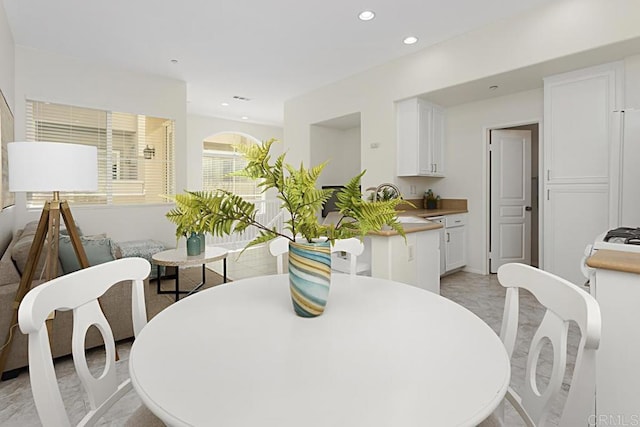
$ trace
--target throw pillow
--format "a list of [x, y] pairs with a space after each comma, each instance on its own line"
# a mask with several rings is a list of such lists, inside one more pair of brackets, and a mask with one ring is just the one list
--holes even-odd
[[[64, 223], [62, 223], [61, 226], [59, 234], [62, 236], [69, 236], [69, 232]], [[83, 236], [82, 230], [76, 224], [76, 229], [79, 236]]]
[[[110, 261], [114, 259], [111, 253], [111, 239], [102, 234], [93, 236], [81, 236], [80, 238], [89, 262], [91, 266]], [[74, 250], [69, 236], [61, 236], [59, 244], [59, 256], [63, 272], [67, 274], [80, 269], [80, 265]]]
[[[25, 228], [11, 250], [11, 257], [18, 271], [22, 276], [29, 258], [28, 256], [35, 236], [35, 227]], [[44, 266], [46, 258], [46, 249], [43, 248], [43, 250], [40, 256], [38, 264], [34, 271], [34, 279], [38, 279], [43, 278], [44, 272]], [[62, 270], [61, 265], [58, 263], [58, 274], [61, 274]]]

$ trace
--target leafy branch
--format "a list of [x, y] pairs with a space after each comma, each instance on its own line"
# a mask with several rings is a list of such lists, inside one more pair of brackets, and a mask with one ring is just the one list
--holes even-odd
[[346, 186], [338, 192], [336, 205], [343, 216], [337, 224], [319, 224], [318, 213], [332, 195], [333, 189], [317, 189], [317, 180], [328, 162], [306, 169], [302, 164], [297, 169], [285, 162], [285, 154], [280, 155], [272, 163], [270, 151], [275, 139], [271, 139], [261, 144], [241, 145], [235, 146], [248, 162], [245, 168], [232, 174], [259, 181], [258, 186], [263, 193], [270, 189], [275, 189], [278, 199], [282, 201], [282, 208], [289, 212], [289, 217], [285, 222], [284, 230], [266, 227], [256, 219], [257, 210], [256, 205], [226, 190], [217, 190], [212, 192], [194, 191], [167, 197], [175, 202], [177, 206], [165, 215], [169, 220], [177, 225], [175, 234], [179, 237], [191, 231], [206, 231], [218, 236], [244, 232], [250, 226], [258, 228], [258, 236], [249, 243], [247, 248], [280, 236], [293, 240], [294, 236], [302, 236], [309, 242], [319, 237], [327, 237], [330, 241], [357, 236], [363, 236], [372, 231], [379, 231], [385, 224], [404, 236], [404, 232], [396, 216], [396, 206], [404, 201], [400, 198], [389, 200], [368, 202], [363, 199], [360, 190], [360, 181], [365, 171], [350, 180]]

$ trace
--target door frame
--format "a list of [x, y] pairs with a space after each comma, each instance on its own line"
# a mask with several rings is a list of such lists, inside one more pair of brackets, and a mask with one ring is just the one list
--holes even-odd
[[544, 207], [543, 186], [544, 182], [543, 177], [543, 120], [542, 117], [526, 119], [510, 122], [506, 122], [483, 126], [483, 142], [485, 155], [483, 157], [484, 192], [483, 199], [483, 210], [485, 218], [485, 231], [484, 236], [485, 240], [484, 255], [484, 275], [490, 274], [489, 263], [489, 255], [491, 235], [490, 233], [491, 225], [491, 212], [490, 187], [491, 183], [490, 168], [490, 156], [489, 152], [490, 136], [490, 131], [520, 126], [538, 124], [538, 260], [539, 268], [543, 270], [543, 217]]

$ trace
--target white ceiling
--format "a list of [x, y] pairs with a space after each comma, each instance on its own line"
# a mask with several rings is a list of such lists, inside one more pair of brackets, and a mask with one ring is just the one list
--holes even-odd
[[[188, 87], [188, 113], [239, 120], [244, 115], [251, 122], [282, 125], [284, 101], [319, 87], [482, 26], [555, 0], [326, 0], [320, 3], [301, 0], [239, 0], [222, 2], [214, 0], [106, 0], [98, 1], [76, 0], [4, 0], [4, 5], [16, 44], [78, 57], [139, 72], [156, 74], [185, 81]], [[363, 9], [373, 9], [377, 15], [373, 21], [361, 22], [356, 17]], [[406, 35], [416, 35], [420, 41], [411, 47], [401, 43]], [[235, 95], [246, 97], [252, 101], [233, 100]]]

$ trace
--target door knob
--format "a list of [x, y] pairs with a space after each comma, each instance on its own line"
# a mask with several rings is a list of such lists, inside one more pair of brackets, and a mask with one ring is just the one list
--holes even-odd
[[525, 209], [527, 211], [532, 211], [532, 207], [530, 206], [526, 206]]

